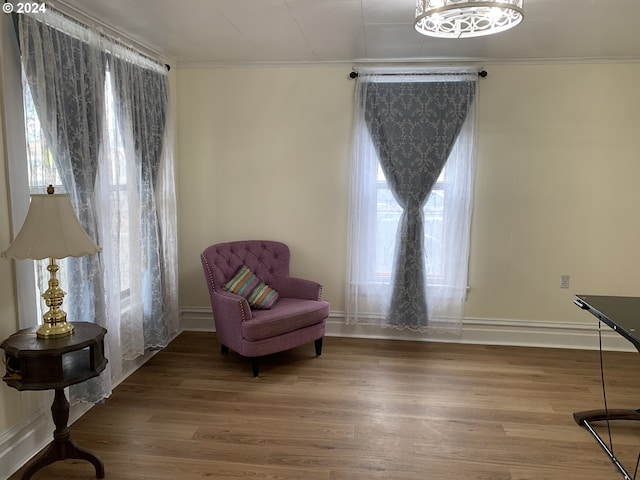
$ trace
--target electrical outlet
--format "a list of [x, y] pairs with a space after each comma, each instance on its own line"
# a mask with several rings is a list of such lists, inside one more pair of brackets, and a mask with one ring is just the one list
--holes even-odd
[[568, 289], [570, 284], [570, 276], [568, 275], [562, 275], [561, 277], [560, 288]]

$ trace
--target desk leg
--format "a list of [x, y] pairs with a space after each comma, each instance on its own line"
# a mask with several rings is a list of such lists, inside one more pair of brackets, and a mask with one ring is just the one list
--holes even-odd
[[586, 422], [590, 422], [612, 420], [629, 420], [640, 421], [640, 410], [622, 409], [611, 409], [607, 411], [601, 409], [599, 410], [595, 410], [576, 412], [573, 415], [574, 419], [578, 425], [582, 425]]
[[601, 410], [595, 410], [576, 412], [573, 415], [574, 419], [578, 425], [585, 427], [589, 431], [612, 461], [613, 463], [623, 475], [625, 480], [632, 480], [632, 478], [615, 456], [614, 453], [594, 429], [589, 422], [620, 420], [631, 420], [636, 421], [640, 420], [640, 410], [624, 409]]
[[56, 427], [53, 435], [54, 439], [44, 452], [30, 464], [22, 476], [22, 480], [29, 480], [34, 473], [40, 469], [50, 464], [60, 460], [69, 459], [79, 459], [88, 461], [94, 465], [96, 472], [96, 478], [105, 478], [103, 463], [100, 458], [88, 450], [81, 448], [71, 439], [70, 430], [67, 425], [69, 416], [69, 404], [64, 393], [64, 389], [56, 389], [53, 403], [51, 408], [53, 420]]

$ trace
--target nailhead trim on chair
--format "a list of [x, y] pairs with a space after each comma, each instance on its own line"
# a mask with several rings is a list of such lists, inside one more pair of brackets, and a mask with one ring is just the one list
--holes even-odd
[[214, 280], [213, 273], [209, 264], [209, 263], [203, 254], [201, 254], [201, 258], [202, 258], [207, 267], [207, 271], [209, 276], [210, 284], [211, 288], [215, 291], [215, 284]]

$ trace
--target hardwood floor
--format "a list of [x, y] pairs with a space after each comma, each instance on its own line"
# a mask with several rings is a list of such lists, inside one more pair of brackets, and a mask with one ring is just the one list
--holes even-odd
[[[107, 479], [182, 479], [374, 480], [463, 479], [488, 480], [594, 480], [623, 478], [590, 434], [573, 422], [572, 412], [602, 407], [599, 352], [325, 337], [323, 356], [315, 358], [313, 344], [264, 359], [259, 379], [252, 378], [250, 362], [233, 353], [223, 356], [214, 333], [185, 332], [124, 382], [103, 405], [97, 405], [72, 426], [72, 437], [81, 445], [92, 450], [103, 458]], [[604, 352], [609, 408], [636, 408], [640, 406], [639, 354]], [[640, 424], [612, 425], [616, 454], [632, 472], [640, 444]], [[68, 460], [50, 465], [33, 476], [33, 480], [94, 479], [94, 468], [87, 462]], [[19, 480], [20, 470], [9, 480]]]

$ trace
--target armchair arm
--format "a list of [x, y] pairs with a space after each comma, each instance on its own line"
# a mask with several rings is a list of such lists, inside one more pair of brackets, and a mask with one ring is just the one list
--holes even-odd
[[297, 298], [311, 300], [320, 300], [322, 293], [322, 284], [314, 281], [293, 277], [289, 277], [280, 284], [279, 294], [283, 297]]
[[216, 322], [227, 323], [231, 322], [235, 325], [241, 322], [252, 318], [252, 314], [248, 302], [244, 297], [225, 291], [218, 292], [217, 291], [212, 294], [215, 307], [214, 315], [217, 316]]
[[225, 291], [217, 292], [211, 293], [214, 307], [213, 310], [214, 321], [218, 338], [221, 343], [237, 351], [242, 338], [242, 322], [252, 318], [252, 314], [246, 299], [240, 296]]

